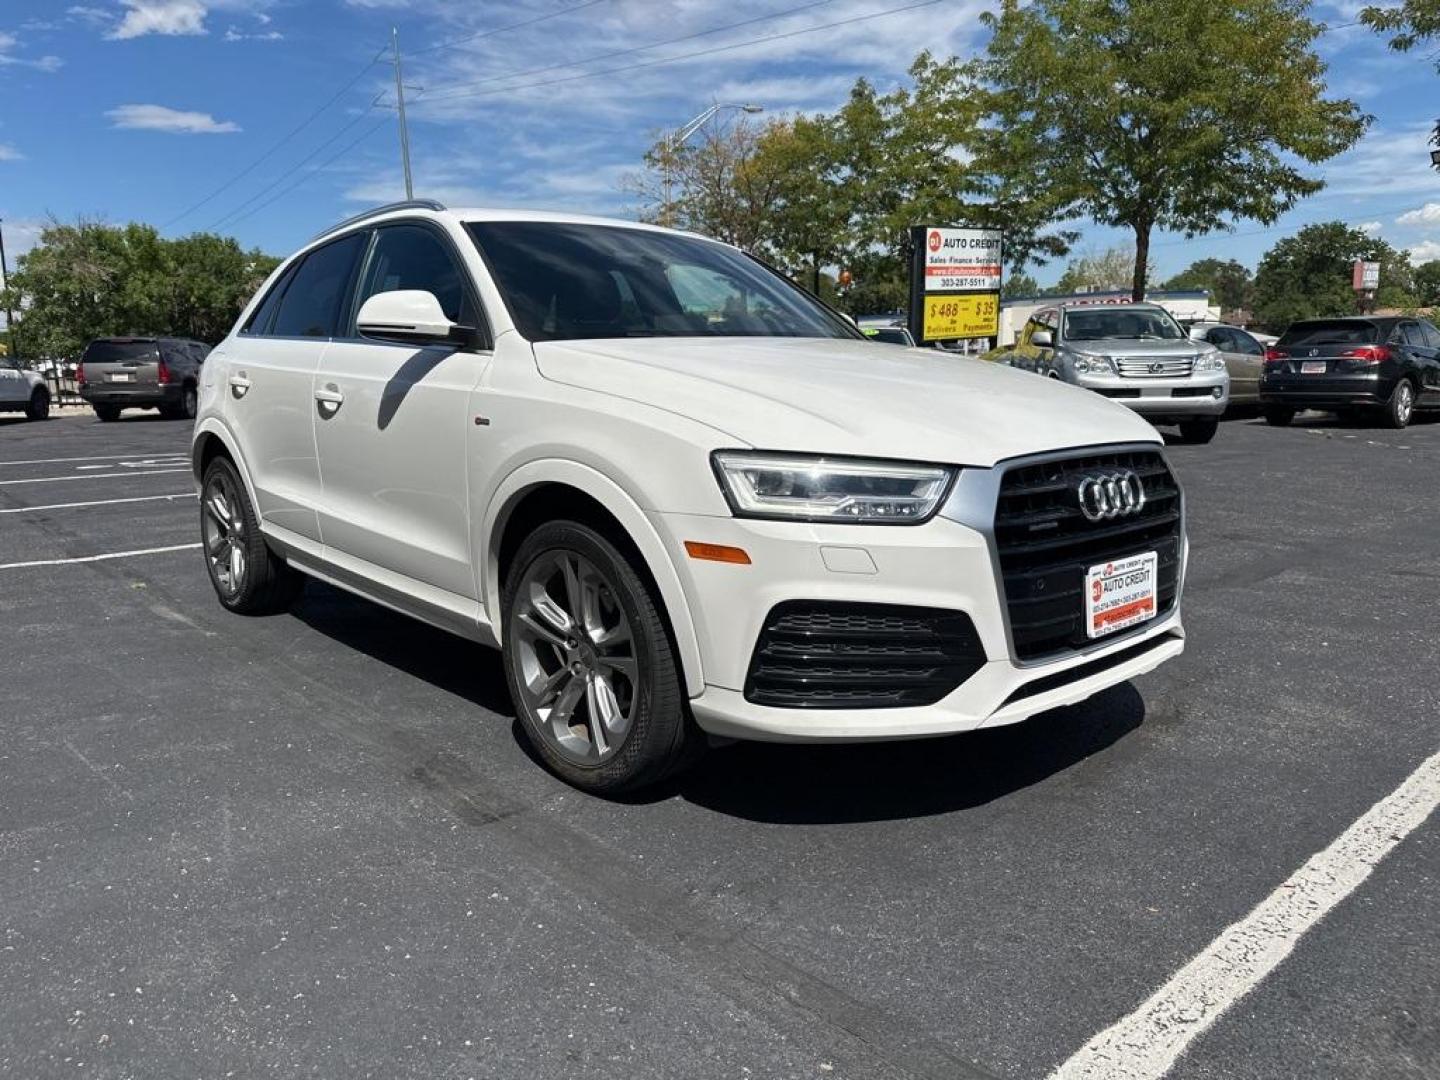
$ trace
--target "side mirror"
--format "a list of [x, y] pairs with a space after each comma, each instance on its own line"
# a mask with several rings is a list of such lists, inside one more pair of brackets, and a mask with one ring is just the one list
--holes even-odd
[[418, 346], [447, 344], [473, 348], [479, 338], [475, 328], [463, 326], [448, 320], [435, 294], [424, 290], [396, 290], [373, 294], [362, 305], [357, 318], [358, 332], [365, 337]]
[[1030, 345], [1041, 348], [1053, 348], [1053, 337], [1051, 332], [1042, 330], [1032, 333], [1030, 340]]

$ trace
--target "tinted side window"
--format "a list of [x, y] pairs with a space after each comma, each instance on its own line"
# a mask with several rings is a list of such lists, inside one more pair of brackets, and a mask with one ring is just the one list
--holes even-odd
[[247, 321], [241, 331], [242, 334], [264, 334], [295, 272], [293, 265], [278, 279]]
[[1424, 336], [1417, 324], [1408, 322], [1401, 325], [1401, 329], [1404, 339], [1408, 344], [1422, 348], [1426, 347]]
[[1425, 321], [1420, 321], [1419, 325], [1426, 340], [1426, 347], [1433, 349], [1440, 349], [1440, 332], [1432, 323]]
[[309, 337], [331, 337], [338, 332], [342, 309], [358, 258], [366, 241], [366, 234], [360, 233], [345, 237], [309, 253], [297, 268], [282, 298], [269, 334], [276, 336]]
[[381, 228], [359, 297], [361, 303], [374, 294], [400, 290], [426, 290], [436, 295], [447, 318], [456, 323], [475, 325], [476, 320], [468, 302], [464, 271], [445, 244], [429, 228], [413, 225], [399, 225]]

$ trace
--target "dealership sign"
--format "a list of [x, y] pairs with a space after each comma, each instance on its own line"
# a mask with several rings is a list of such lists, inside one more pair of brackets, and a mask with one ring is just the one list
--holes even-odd
[[1376, 261], [1356, 260], [1353, 265], [1352, 276], [1352, 283], [1354, 290], [1361, 292], [1372, 292], [1378, 289], [1380, 274], [1380, 263]]
[[918, 342], [990, 337], [998, 336], [1003, 236], [1000, 230], [931, 226], [912, 227], [910, 329]]

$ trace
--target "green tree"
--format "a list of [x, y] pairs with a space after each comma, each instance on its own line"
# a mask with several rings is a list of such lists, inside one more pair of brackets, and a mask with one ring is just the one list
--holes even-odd
[[1380, 286], [1374, 303], [1379, 307], [1406, 308], [1416, 306], [1413, 275], [1406, 255], [1384, 241], [1337, 221], [1307, 225], [1295, 235], [1281, 240], [1261, 258], [1254, 282], [1254, 312], [1258, 323], [1279, 333], [1295, 319], [1354, 314], [1359, 302], [1352, 286], [1352, 270], [1355, 259], [1380, 261]]
[[10, 300], [17, 313], [17, 333], [27, 355], [76, 358], [92, 337], [117, 334], [173, 334], [217, 342], [230, 328], [245, 303], [278, 261], [257, 251], [244, 252], [233, 239], [200, 234], [175, 241], [163, 240], [152, 226], [133, 223], [116, 227], [82, 219], [71, 225], [52, 220], [42, 231], [39, 245], [21, 257], [10, 281]]
[[[1404, 0], [1399, 5], [1373, 6], [1363, 9], [1359, 17], [1361, 22], [1377, 32], [1390, 35], [1389, 47], [1401, 52], [1407, 52], [1419, 45], [1440, 39], [1440, 0]], [[1436, 56], [1436, 65], [1440, 68], [1440, 56]]]
[[1248, 269], [1237, 261], [1206, 258], [1194, 262], [1185, 270], [1166, 281], [1162, 287], [1171, 290], [1206, 289], [1224, 313], [1249, 309], [1252, 297], [1252, 275]]
[[1061, 294], [1096, 291], [1114, 291], [1130, 287], [1135, 258], [1134, 249], [1122, 248], [1112, 248], [1102, 251], [1079, 254], [1068, 263], [1056, 287], [1056, 291]]
[[1420, 306], [1433, 307], [1440, 306], [1440, 260], [1432, 260], [1415, 268], [1413, 272], [1415, 297]]
[[1325, 66], [1312, 47], [1322, 28], [1307, 17], [1307, 0], [1044, 0], [1003, 0], [1000, 13], [981, 16], [994, 32], [979, 71], [988, 89], [988, 117], [976, 165], [993, 176], [996, 188], [1061, 220], [1083, 216], [1134, 232], [1136, 251], [1131, 293], [1142, 296], [1148, 273], [1150, 237], [1155, 227], [1194, 237], [1250, 218], [1268, 223], [1323, 185], [1301, 166], [1323, 162], [1356, 143], [1368, 123], [1350, 100], [1325, 98]]
[[1002, 278], [1002, 298], [1037, 296], [1042, 294], [1042, 288], [1034, 277], [1023, 270], [1019, 272], [1006, 275]]

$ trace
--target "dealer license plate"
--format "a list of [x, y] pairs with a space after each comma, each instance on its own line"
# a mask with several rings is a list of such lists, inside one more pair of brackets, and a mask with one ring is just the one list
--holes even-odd
[[134, 377], [133, 373], [112, 373], [107, 376], [108, 381], [113, 382], [134, 382]]
[[1303, 361], [1301, 365], [1301, 374], [1324, 374], [1327, 369], [1327, 365], [1325, 361]]
[[1091, 567], [1087, 572], [1085, 586], [1086, 624], [1088, 636], [1093, 639], [1105, 636], [1138, 624], [1155, 616], [1158, 554], [1153, 551]]

